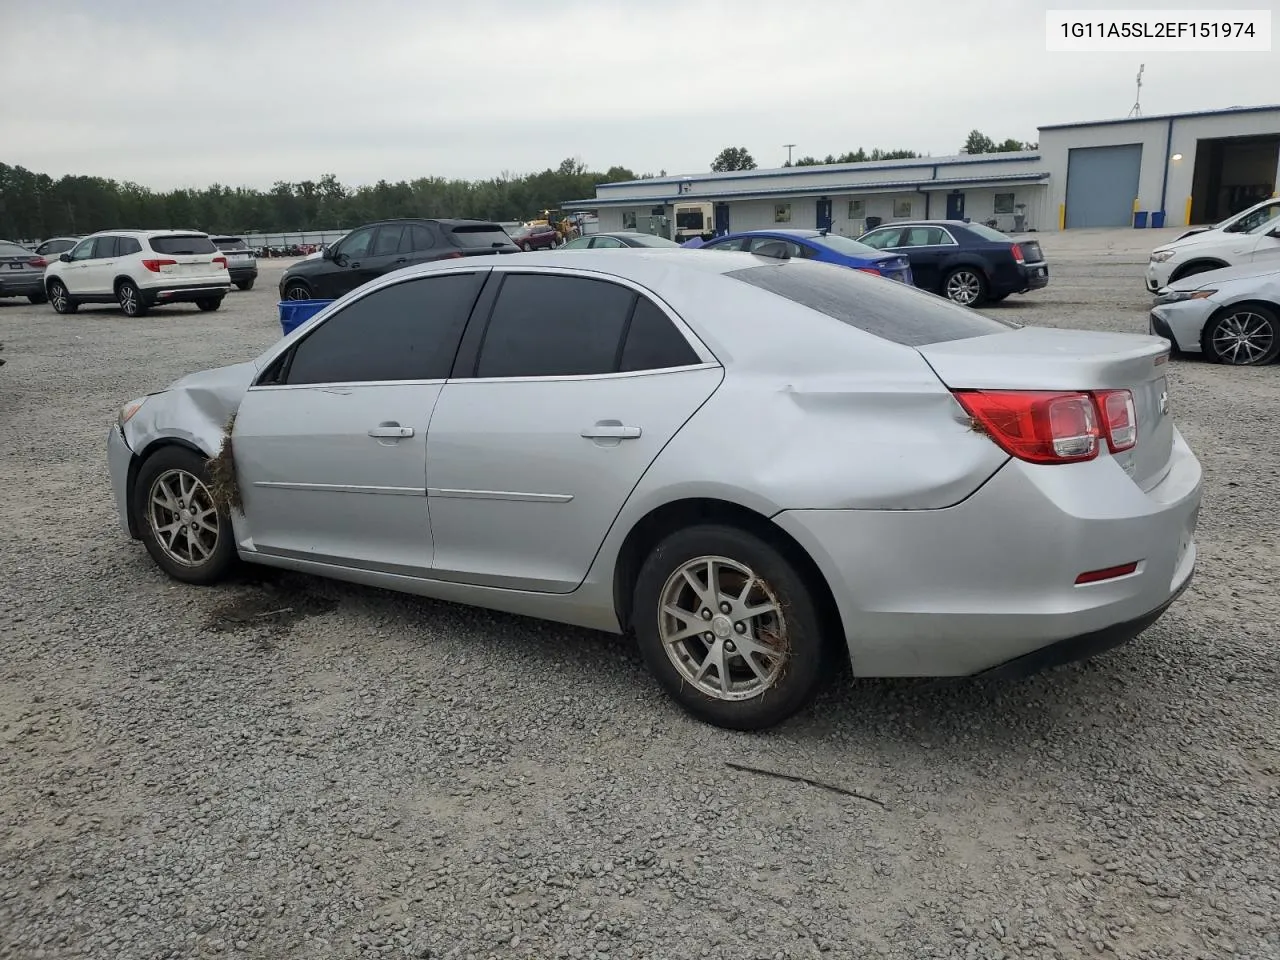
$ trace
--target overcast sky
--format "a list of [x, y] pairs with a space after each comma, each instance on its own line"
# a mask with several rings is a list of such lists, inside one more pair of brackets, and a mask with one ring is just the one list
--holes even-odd
[[[263, 187], [333, 172], [348, 185], [431, 175], [473, 178], [541, 170], [574, 155], [596, 170], [619, 164], [639, 172], [697, 173], [726, 145], [745, 145], [762, 167], [781, 165], [792, 142], [797, 156], [878, 147], [954, 154], [974, 126], [995, 139], [1035, 139], [1038, 124], [1125, 116], [1132, 104], [1138, 64], [1147, 63], [1141, 104], [1147, 114], [1280, 102], [1280, 53], [1045, 53], [1044, 12], [1048, 8], [1195, 7], [1195, 3], [1081, 3], [1068, 0], [581, 0], [222, 0], [160, 4], [150, 0], [58, 0], [54, 5], [0, 0], [0, 160], [51, 174], [90, 173], [162, 188], [220, 183]], [[1274, 7], [1276, 0], [1255, 0], [1230, 6]], [[1199, 0], [1201, 9], [1229, 5], [1223, 0]]]

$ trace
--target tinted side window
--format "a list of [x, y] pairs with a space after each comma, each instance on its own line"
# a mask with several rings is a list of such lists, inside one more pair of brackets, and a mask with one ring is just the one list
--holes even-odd
[[883, 249], [896, 246], [901, 232], [899, 229], [888, 229], [886, 230], [873, 232], [858, 238], [858, 242], [877, 249]]
[[404, 229], [404, 225], [384, 225], [378, 231], [371, 256], [385, 256], [395, 254], [399, 250]]
[[352, 232], [340, 242], [336, 251], [348, 257], [359, 257], [367, 255], [376, 227], [367, 227]]
[[97, 238], [94, 254], [94, 258], [99, 259], [113, 258], [117, 256], [117, 237], [111, 236], [106, 236]]
[[80, 261], [90, 259], [93, 255], [93, 249], [96, 242], [96, 238], [90, 238], [80, 242], [72, 251], [70, 255], [71, 259], [75, 261]]
[[137, 239], [129, 237], [119, 237], [117, 240], [117, 256], [125, 256], [137, 254], [141, 252], [141, 245]]
[[704, 249], [731, 251], [742, 251], [749, 238], [736, 238], [720, 242], [714, 242], [704, 245]]
[[1018, 328], [1016, 324], [995, 320], [936, 296], [902, 284], [873, 279], [853, 270], [837, 270], [818, 264], [795, 260], [733, 271], [725, 275], [787, 299], [886, 340], [911, 347], [1004, 332]]
[[699, 358], [684, 336], [658, 307], [645, 297], [640, 297], [636, 305], [623, 350], [619, 370], [624, 371], [633, 371], [668, 368], [700, 363]]
[[557, 275], [511, 274], [504, 279], [479, 353], [476, 377], [527, 377], [602, 374], [616, 371], [619, 343], [636, 294], [629, 289], [605, 281]]
[[431, 230], [427, 226], [420, 224], [409, 224], [406, 230], [400, 246], [401, 253], [428, 251], [434, 247], [435, 243]]
[[295, 384], [443, 379], [449, 376], [461, 335], [485, 274], [469, 273], [414, 279], [383, 288], [355, 301], [321, 324], [297, 344], [287, 372], [287, 383]]

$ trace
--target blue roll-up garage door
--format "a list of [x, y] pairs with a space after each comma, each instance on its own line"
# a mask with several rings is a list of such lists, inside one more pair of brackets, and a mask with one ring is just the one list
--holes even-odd
[[1131, 225], [1134, 202], [1138, 195], [1142, 144], [1123, 145], [1069, 149], [1065, 220], [1066, 228], [1122, 227]]

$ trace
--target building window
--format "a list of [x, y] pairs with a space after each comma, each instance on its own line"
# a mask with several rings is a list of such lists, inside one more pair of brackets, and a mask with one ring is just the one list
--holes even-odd
[[848, 202], [848, 219], [853, 220], [860, 220], [865, 218], [865, 199], [855, 199]]
[[623, 230], [636, 230], [637, 216], [635, 211], [623, 211], [622, 216]]
[[912, 202], [908, 199], [894, 200], [893, 211], [894, 218], [910, 218], [912, 215]]
[[787, 223], [791, 222], [791, 204], [786, 203], [775, 205], [775, 223]]
[[1013, 214], [1015, 197], [1014, 193], [996, 193], [994, 197], [994, 214]]

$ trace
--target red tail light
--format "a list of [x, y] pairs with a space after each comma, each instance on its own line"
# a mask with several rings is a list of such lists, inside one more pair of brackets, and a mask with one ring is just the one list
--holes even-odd
[[147, 269], [152, 272], [159, 272], [163, 266], [177, 265], [177, 261], [173, 259], [144, 259], [141, 264]]
[[37, 256], [27, 261], [27, 265], [34, 268], [42, 268], [47, 267], [48, 261], [43, 257]]
[[1131, 449], [1137, 441], [1137, 418], [1131, 392], [1127, 390], [1111, 390], [1092, 392], [1016, 391], [966, 391], [953, 391], [959, 403], [973, 419], [976, 426], [1009, 454], [1027, 462], [1045, 464], [1080, 462], [1094, 459], [1099, 452], [1101, 440], [1105, 437], [1113, 453]]
[[881, 276], [880, 270], [873, 267], [858, 267], [854, 268], [859, 272], [862, 272], [877, 276]]
[[213, 258], [213, 263], [215, 266], [219, 266], [224, 269], [227, 269], [228, 265], [228, 261], [226, 257], [220, 256]]
[[1137, 419], [1135, 407], [1131, 392], [1127, 390], [1096, 391], [1095, 398], [1112, 453], [1131, 449], [1137, 442]]
[[1022, 255], [1022, 245], [1015, 243], [1009, 245], [1009, 252], [1013, 254], [1013, 259], [1020, 263], [1027, 263], [1027, 258]]

